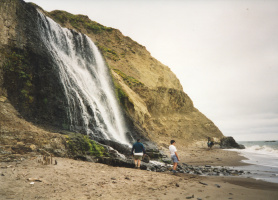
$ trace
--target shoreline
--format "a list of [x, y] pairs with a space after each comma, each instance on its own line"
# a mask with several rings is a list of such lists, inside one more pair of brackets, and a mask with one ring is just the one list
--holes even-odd
[[[31, 157], [18, 163], [14, 162], [9, 163], [5, 162], [0, 162], [0, 182], [5, 184], [0, 184], [0, 196], [6, 199], [110, 199], [174, 199], [178, 200], [187, 199], [243, 199], [247, 200], [262, 199], [266, 199], [271, 200], [278, 199], [278, 184], [253, 179], [244, 177], [202, 176], [187, 174], [179, 174], [175, 176], [170, 172], [153, 172], [131, 168], [113, 167], [104, 164], [80, 161], [64, 158], [56, 158], [58, 165], [42, 165], [38, 163], [36, 157]], [[230, 158], [232, 158], [232, 162], [238, 166], [245, 166], [239, 161], [242, 157], [236, 156], [238, 152], [225, 151], [221, 149], [211, 150], [197, 148], [186, 148], [186, 150], [181, 147], [177, 146], [179, 154], [181, 157], [181, 163], [185, 162], [191, 165], [195, 163], [199, 165], [204, 164], [225, 166], [224, 164], [231, 163]], [[30, 181], [34, 179], [38, 179], [38, 181]], [[212, 163], [205, 163], [210, 160]]]
[[[184, 161], [185, 160], [192, 165], [207, 165], [209, 162], [209, 165], [214, 166], [226, 167], [232, 170], [244, 171], [245, 172], [239, 176], [242, 178], [250, 178], [254, 180], [260, 180], [269, 183], [273, 183], [278, 184], [278, 168], [265, 165], [260, 165], [256, 163], [247, 162], [251, 159], [240, 154], [240, 152], [235, 149], [221, 149], [217, 146], [208, 151], [208, 148], [202, 147], [198, 148], [198, 147], [189, 148], [185, 149], [181, 148], [183, 152], [179, 152]], [[278, 191], [278, 186], [277, 189]]]
[[249, 158], [247, 158], [238, 154], [240, 153], [233, 151], [227, 151], [216, 146], [211, 149], [209, 149], [206, 147], [184, 147], [178, 148], [178, 155], [180, 155], [181, 159], [182, 160], [191, 165], [201, 165], [222, 166], [228, 166], [226, 167], [232, 166], [230, 167], [237, 166], [246, 166], [250, 165], [250, 164], [242, 162], [242, 160], [245, 160]]

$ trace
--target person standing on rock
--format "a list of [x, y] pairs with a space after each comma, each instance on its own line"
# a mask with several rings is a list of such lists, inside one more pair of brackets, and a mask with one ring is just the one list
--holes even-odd
[[173, 171], [174, 175], [176, 173], [176, 169], [178, 164], [178, 161], [180, 161], [179, 156], [178, 158], [177, 150], [175, 146], [175, 142], [176, 144], [175, 140], [171, 140], [170, 143], [171, 145], [169, 147], [170, 152], [172, 161], [173, 161]]
[[139, 170], [141, 162], [143, 156], [146, 152], [145, 151], [144, 145], [140, 142], [140, 139], [137, 139], [137, 142], [133, 144], [132, 151], [133, 152], [131, 152], [134, 158], [135, 168], [138, 168]]

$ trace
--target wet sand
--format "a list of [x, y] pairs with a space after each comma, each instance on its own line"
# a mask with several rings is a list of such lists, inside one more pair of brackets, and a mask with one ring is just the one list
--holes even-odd
[[[179, 200], [186, 199], [209, 199], [213, 200], [218, 199], [236, 199], [253, 200], [258, 199], [267, 200], [278, 199], [278, 184], [255, 180], [250, 178], [232, 177], [206, 177], [194, 175], [184, 174], [173, 175], [169, 172], [163, 173], [127, 168], [113, 167], [102, 164], [79, 161], [63, 158], [55, 158], [57, 161], [57, 165], [42, 165], [37, 162], [37, 157], [31, 157], [18, 163], [10, 162], [11, 163], [4, 162], [0, 163], [0, 199], [74, 199], [78, 200], [83, 199], [171, 199]], [[231, 164], [240, 165], [240, 161], [241, 157], [235, 152], [224, 151], [220, 149], [207, 150], [206, 148], [184, 148], [177, 146], [182, 162], [199, 165], [205, 164], [222, 166]]]
[[[184, 147], [177, 147], [178, 149], [178, 153], [180, 157], [181, 161], [191, 165], [201, 165], [222, 166], [241, 166], [250, 165], [241, 161], [246, 159], [245, 157], [241, 156], [236, 152], [223, 150], [216, 146], [211, 149], [210, 149], [206, 147], [192, 147], [188, 148]], [[164, 151], [167, 152], [166, 148]]]

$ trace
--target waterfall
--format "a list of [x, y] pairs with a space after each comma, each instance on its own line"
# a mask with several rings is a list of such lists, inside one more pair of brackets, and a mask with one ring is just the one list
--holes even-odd
[[67, 112], [70, 122], [70, 130], [84, 132], [89, 135], [119, 142], [125, 144], [129, 144], [125, 135], [127, 130], [119, 104], [116, 98], [109, 70], [104, 61], [96, 45], [85, 35], [69, 29], [63, 28], [51, 19], [39, 12], [39, 20], [38, 20], [41, 38], [51, 55], [54, 62], [57, 66], [59, 74], [64, 90], [68, 106]]

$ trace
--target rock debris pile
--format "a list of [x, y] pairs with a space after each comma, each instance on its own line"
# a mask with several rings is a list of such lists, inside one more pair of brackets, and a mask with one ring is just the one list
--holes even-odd
[[[245, 174], [250, 174], [250, 172], [245, 171], [241, 170], [237, 170], [227, 167], [210, 166], [210, 165], [201, 166], [197, 166], [187, 165], [186, 163], [178, 164], [177, 171], [179, 173], [192, 174], [196, 175], [211, 176], [239, 176]], [[168, 172], [172, 170], [172, 165], [155, 161], [149, 161], [151, 162], [147, 163], [142, 162], [140, 167], [142, 170], [146, 170], [156, 172]], [[102, 158], [98, 160], [98, 162], [114, 166], [133, 168], [134, 164], [132, 159], [121, 159], [117, 158], [117, 159], [106, 158]]]
[[[245, 174], [249, 174], [251, 173], [246, 171], [240, 170], [236, 170], [226, 167], [217, 167], [208, 165], [202, 166], [196, 166], [188, 165], [185, 163], [180, 164], [182, 165], [178, 165], [177, 170], [177, 172], [182, 173], [199, 175], [210, 176], [237, 176]], [[152, 171], [161, 172], [165, 172], [171, 170], [171, 165], [164, 165], [166, 166], [159, 165], [155, 165], [151, 167], [147, 167], [147, 170]]]

